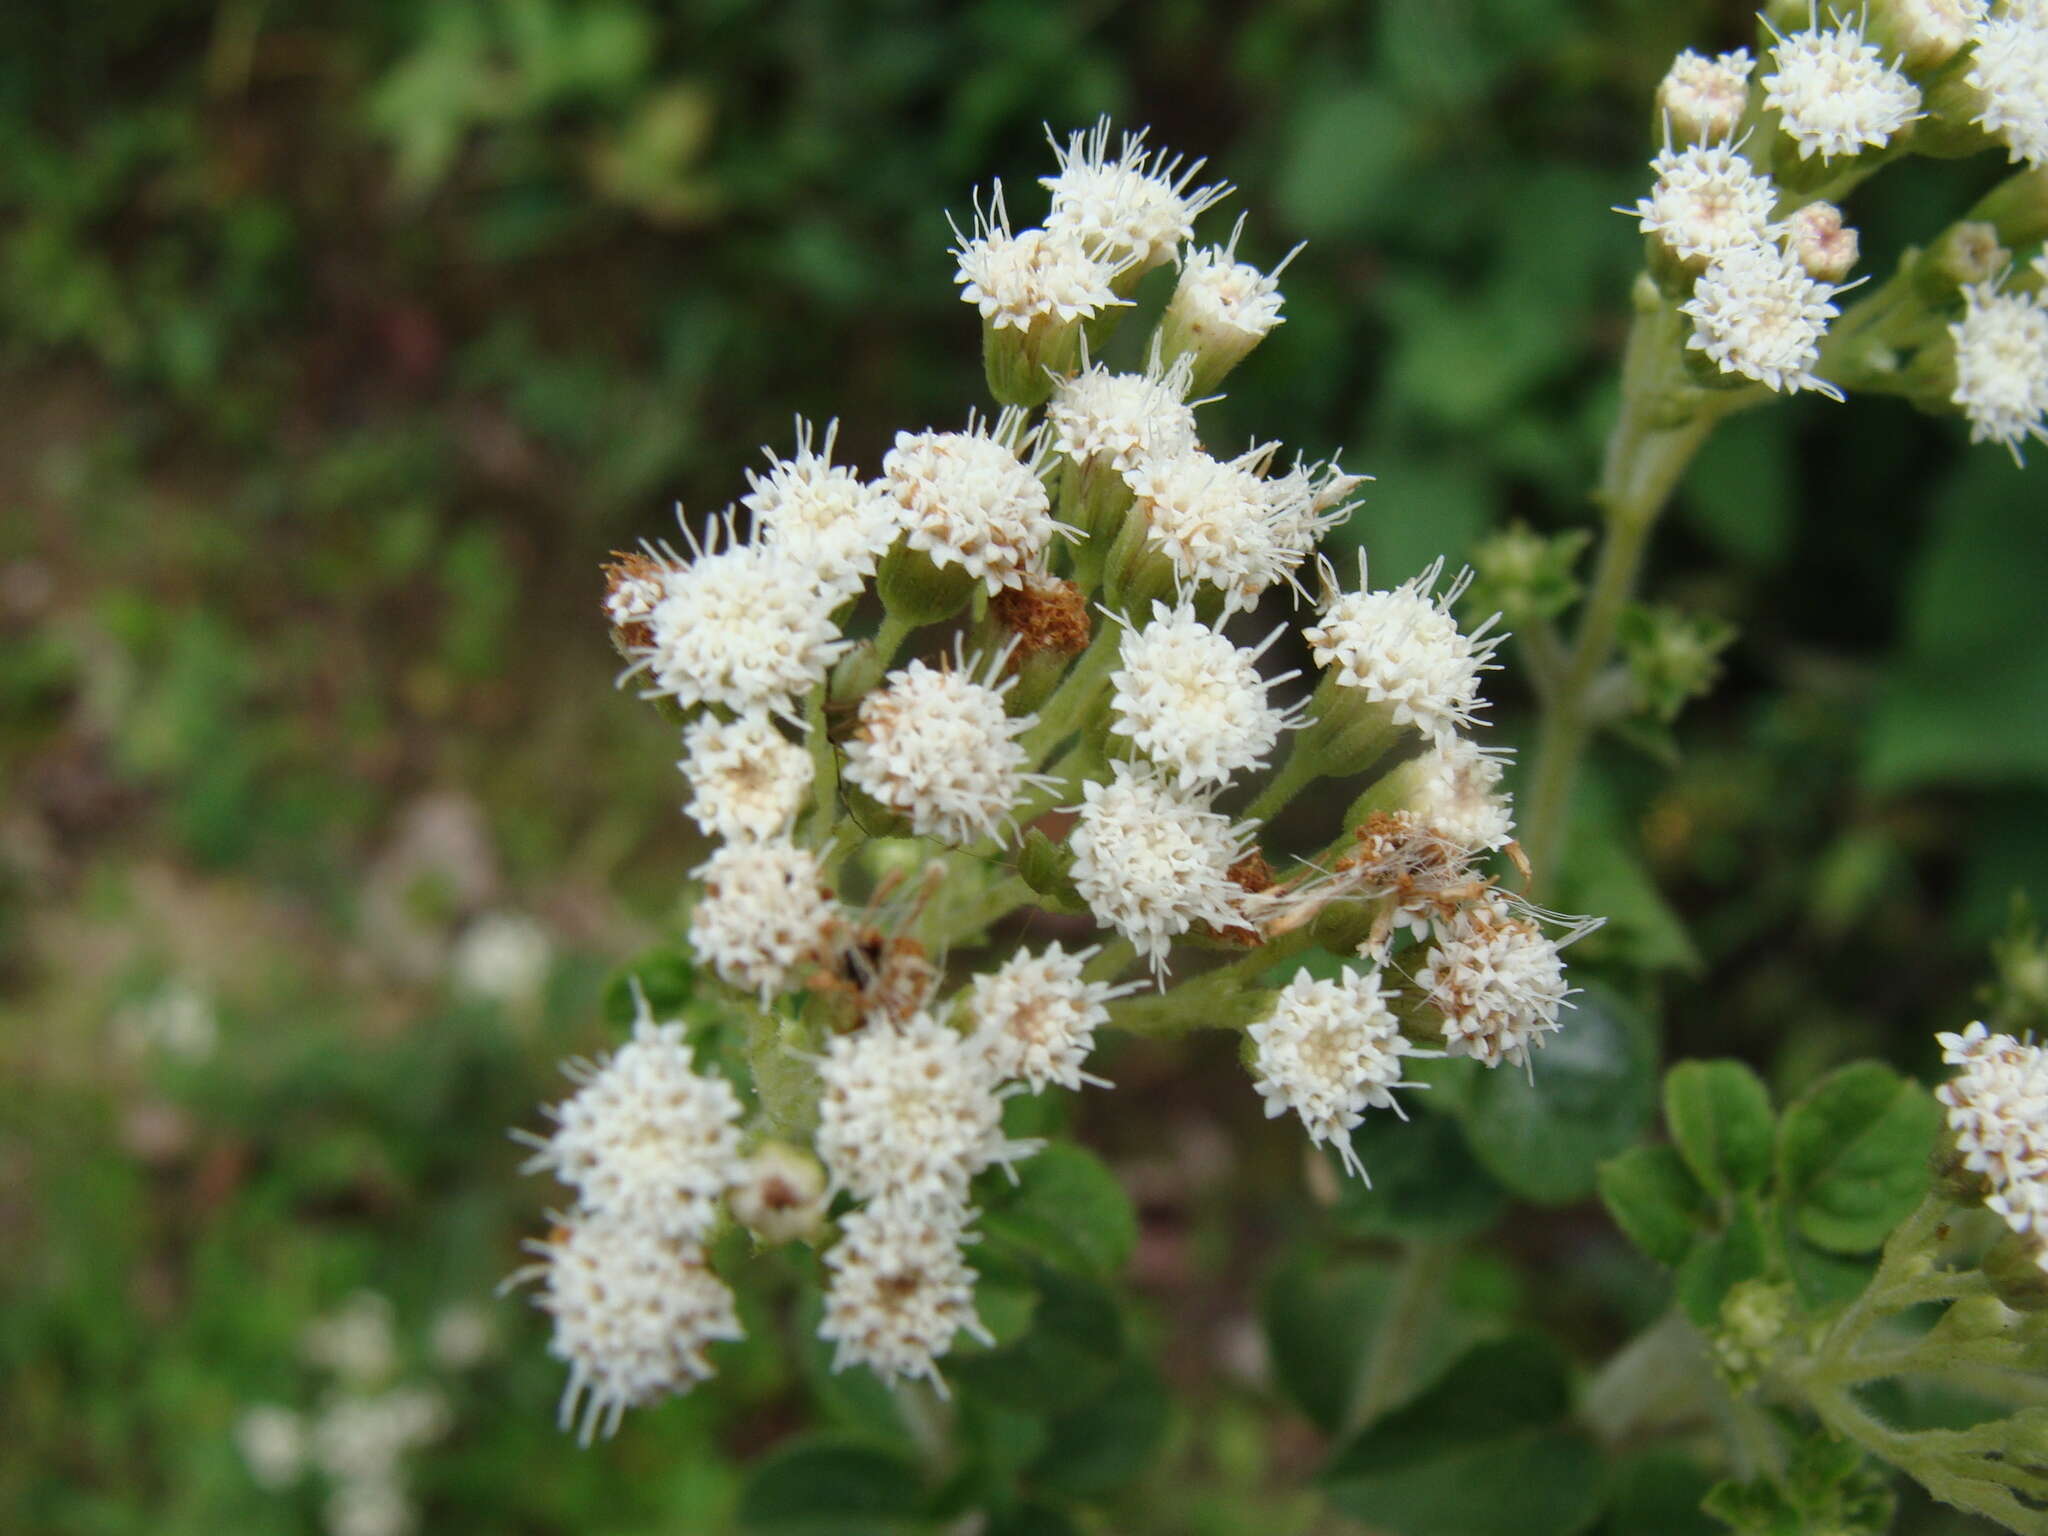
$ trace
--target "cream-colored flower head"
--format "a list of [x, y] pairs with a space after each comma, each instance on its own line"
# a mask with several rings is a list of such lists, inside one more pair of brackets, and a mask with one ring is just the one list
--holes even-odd
[[1706, 258], [1775, 238], [1772, 216], [1779, 192], [1769, 177], [1759, 174], [1745, 157], [1724, 142], [1663, 149], [1650, 163], [1658, 178], [1649, 196], [1639, 201], [1634, 211], [1641, 228], [1682, 261]]
[[956, 282], [962, 286], [962, 299], [976, 306], [984, 320], [997, 329], [1027, 330], [1047, 324], [1061, 325], [1092, 318], [1104, 310], [1128, 303], [1113, 286], [1124, 264], [1100, 258], [1074, 227], [1054, 221], [1049, 227], [1013, 231], [1000, 184], [996, 184], [986, 210], [977, 205], [973, 236], [956, 235]]
[[1879, 148], [1920, 115], [1921, 94], [1909, 77], [1885, 62], [1877, 47], [1864, 40], [1860, 21], [1838, 23], [1830, 28], [1810, 27], [1781, 38], [1771, 50], [1773, 72], [1762, 77], [1764, 106], [1779, 113], [1782, 130], [1796, 145], [1800, 159], [1855, 154], [1866, 148]]
[[1487, 703], [1479, 694], [1479, 677], [1496, 666], [1491, 657], [1503, 637], [1492, 631], [1493, 617], [1469, 633], [1461, 630], [1450, 612], [1471, 578], [1463, 572], [1443, 593], [1432, 595], [1443, 569], [1440, 559], [1401, 586], [1387, 591], [1369, 591], [1366, 556], [1360, 551], [1358, 591], [1331, 597], [1318, 623], [1304, 631], [1314, 659], [1340, 686], [1360, 691], [1369, 702], [1388, 704], [1395, 724], [1413, 724], [1440, 745], [1471, 726]]
[[1305, 968], [1277, 995], [1271, 1012], [1247, 1031], [1255, 1047], [1251, 1070], [1269, 1119], [1291, 1110], [1298, 1115], [1314, 1143], [1332, 1145], [1349, 1171], [1370, 1182], [1348, 1137], [1369, 1108], [1390, 1108], [1401, 1114], [1391, 1090], [1415, 1085], [1402, 1082], [1402, 1058], [1420, 1053], [1405, 1039], [1382, 991], [1380, 971], [1345, 967], [1335, 979], [1316, 979]]
[[1504, 755], [1484, 750], [1468, 738], [1457, 737], [1438, 743], [1423, 758], [1418, 791], [1409, 809], [1430, 830], [1475, 853], [1503, 848], [1513, 836], [1511, 800], [1498, 788], [1504, 771]]
[[1197, 388], [1210, 389], [1284, 320], [1279, 278], [1303, 246], [1297, 245], [1268, 272], [1238, 259], [1237, 245], [1245, 223], [1241, 216], [1226, 244], [1195, 249], [1183, 256], [1179, 278], [1161, 322], [1162, 343], [1169, 357], [1193, 356]]
[[684, 809], [707, 835], [733, 840], [774, 838], [787, 832], [810, 792], [814, 775], [810, 753], [789, 740], [763, 711], [755, 711], [726, 721], [708, 714], [693, 722], [684, 732], [685, 757], [678, 763], [692, 794]]
[[761, 540], [814, 570], [820, 583], [843, 598], [851, 596], [872, 573], [899, 531], [900, 515], [896, 503], [878, 485], [862, 481], [852, 469], [832, 463], [838, 420], [827, 423], [821, 444], [814, 447], [813, 427], [799, 416], [796, 425], [796, 452], [786, 460], [763, 448], [770, 464], [766, 473], [747, 471], [750, 493], [740, 501], [753, 517]]
[[705, 1350], [711, 1343], [743, 1337], [731, 1292], [706, 1266], [701, 1248], [631, 1222], [580, 1215], [559, 1227], [549, 1240], [528, 1245], [542, 1260], [525, 1273], [541, 1280], [535, 1302], [555, 1320], [550, 1352], [567, 1363], [571, 1372], [560, 1405], [565, 1430], [580, 1421], [582, 1440], [614, 1432], [624, 1412], [685, 1391], [714, 1374]]
[[1075, 856], [1070, 872], [1079, 893], [1097, 919], [1122, 934], [1162, 977], [1173, 939], [1201, 923], [1220, 930], [1241, 925], [1240, 901], [1244, 893], [1229, 872], [1247, 850], [1249, 827], [1232, 823], [1196, 797], [1179, 793], [1151, 770], [1116, 762], [1110, 780], [1086, 782], [1077, 823], [1068, 843]]
[[2048, 308], [2039, 295], [2000, 291], [1997, 283], [1967, 285], [1962, 289], [1966, 305], [1963, 317], [1947, 328], [1955, 348], [1956, 384], [1951, 398], [1969, 420], [1971, 442], [1993, 441], [2005, 445], [2018, 463], [2025, 438], [2048, 443]]
[[963, 1261], [964, 1212], [885, 1199], [848, 1214], [840, 1223], [841, 1236], [825, 1256], [828, 1278], [819, 1337], [835, 1346], [833, 1369], [862, 1364], [888, 1379], [927, 1379], [944, 1394], [936, 1364], [962, 1330], [985, 1344], [993, 1341], [973, 1309], [974, 1272]]
[[995, 1079], [1021, 1081], [1036, 1094], [1051, 1084], [1077, 1091], [1084, 1083], [1107, 1088], [1110, 1084], [1082, 1070], [1098, 1028], [1109, 1022], [1108, 1003], [1134, 989], [1136, 983], [1119, 986], [1084, 978], [1082, 969], [1097, 950], [1069, 953], [1056, 943], [1037, 953], [1020, 950], [992, 972], [975, 977], [966, 990], [963, 1009], [971, 1028], [971, 1044], [982, 1052]]
[[1155, 601], [1150, 622], [1140, 626], [1126, 622], [1120, 649], [1121, 667], [1111, 675], [1112, 732], [1126, 737], [1181, 789], [1221, 788], [1241, 773], [1264, 766], [1284, 731], [1302, 724], [1299, 711], [1276, 708], [1268, 699], [1268, 689], [1299, 674], [1262, 677], [1258, 659], [1288, 627], [1280, 625], [1257, 648], [1241, 649], [1218, 630], [1202, 623], [1185, 603], [1176, 609]]
[[1126, 132], [1112, 157], [1109, 120], [1105, 116], [1090, 130], [1073, 132], [1064, 147], [1052, 139], [1059, 174], [1040, 179], [1052, 195], [1047, 227], [1072, 234], [1097, 256], [1141, 273], [1172, 259], [1181, 242], [1192, 237], [1195, 218], [1232, 191], [1227, 182], [1196, 188], [1191, 185], [1205, 162], [1182, 163], [1181, 158], [1145, 148], [1146, 131]]
[[1840, 401], [1841, 390], [1811, 373], [1829, 323], [1840, 312], [1832, 300], [1838, 289], [1809, 275], [1794, 255], [1773, 244], [1759, 244], [1728, 252], [1713, 260], [1680, 310], [1694, 321], [1687, 348], [1700, 351], [1724, 373], [1738, 375], [1783, 393], [1811, 390]]
[[1133, 515], [1142, 519], [1144, 546], [1169, 560], [1175, 582], [1185, 591], [1204, 584], [1222, 592], [1225, 612], [1251, 609], [1270, 586], [1289, 579], [1304, 557], [1294, 523], [1275, 505], [1262, 474], [1272, 459], [1273, 445], [1262, 445], [1233, 460], [1217, 460], [1199, 449], [1171, 459], [1147, 459], [1125, 477], [1135, 497]]
[[1530, 1053], [1561, 1027], [1559, 1015], [1573, 989], [1566, 986], [1559, 943], [1547, 935], [1535, 917], [1517, 912], [1499, 898], [1468, 903], [1436, 924], [1436, 940], [1415, 980], [1426, 1006], [1442, 1018], [1446, 1052], [1453, 1056], [1471, 1056], [1490, 1068], [1505, 1062], [1527, 1067]]
[[1755, 63], [1745, 48], [1711, 58], [1688, 49], [1680, 53], [1656, 89], [1656, 108], [1678, 143], [1707, 144], [1731, 139], [1740, 126], [1747, 108], [1749, 78]]
[[694, 952], [731, 986], [757, 993], [763, 1003], [798, 979], [801, 966], [823, 960], [833, 947], [839, 929], [838, 911], [823, 888], [821, 868], [813, 852], [781, 838], [733, 843], [719, 849], [693, 872], [704, 892], [690, 914], [689, 936]]
[[1001, 832], [1025, 788], [1053, 782], [1026, 772], [1027, 754], [1016, 738], [1035, 723], [1034, 715], [1009, 716], [1003, 700], [1016, 678], [999, 676], [1006, 656], [998, 653], [984, 670], [993, 681], [978, 681], [962, 658], [949, 667], [934, 668], [914, 659], [862, 699], [857, 732], [845, 743], [846, 778], [883, 804], [904, 814], [918, 835], [962, 846]]
[[2006, 144], [2010, 161], [2039, 167], [2048, 162], [2048, 5], [2006, 5], [1998, 14], [1979, 17], [1972, 29], [1973, 48], [1964, 82], [1980, 95], [1980, 110], [1974, 121], [1989, 134]]
[[1194, 412], [1186, 401], [1192, 375], [1191, 361], [1185, 357], [1162, 369], [1156, 359], [1144, 374], [1116, 373], [1097, 363], [1058, 385], [1047, 409], [1047, 421], [1056, 450], [1076, 465], [1098, 467], [1120, 474], [1133, 470], [1146, 459], [1172, 459], [1196, 450], [1197, 434]]
[[908, 547], [924, 552], [938, 566], [959, 565], [991, 594], [1022, 585], [1026, 573], [1040, 568], [1050, 541], [1058, 530], [1040, 474], [1043, 467], [1038, 429], [1026, 430], [1022, 411], [1006, 409], [991, 427], [971, 420], [967, 432], [899, 433], [883, 464], [883, 484], [902, 510]]

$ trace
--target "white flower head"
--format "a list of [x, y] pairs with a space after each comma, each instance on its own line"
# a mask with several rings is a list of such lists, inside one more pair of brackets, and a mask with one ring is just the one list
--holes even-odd
[[1307, 464], [1300, 457], [1285, 473], [1267, 476], [1262, 483], [1274, 534], [1291, 571], [1310, 555], [1326, 533], [1347, 521], [1354, 507], [1351, 498], [1357, 488], [1373, 477], [1346, 471], [1335, 459]]
[[1498, 788], [1504, 771], [1504, 755], [1483, 749], [1468, 738], [1458, 737], [1437, 743], [1422, 759], [1418, 791], [1409, 807], [1422, 824], [1465, 849], [1479, 853], [1504, 847], [1513, 837], [1511, 799]]
[[1303, 246], [1298, 244], [1267, 272], [1237, 258], [1237, 245], [1245, 223], [1241, 216], [1225, 245], [1194, 249], [1183, 257], [1178, 280], [1161, 323], [1167, 353], [1195, 356], [1197, 378], [1205, 388], [1228, 372], [1282, 322], [1283, 301], [1278, 280]]
[[1316, 979], [1304, 968], [1276, 997], [1272, 1013], [1247, 1031], [1256, 1049], [1251, 1070], [1269, 1118], [1294, 1110], [1316, 1144], [1331, 1143], [1348, 1169], [1371, 1183], [1348, 1139], [1368, 1108], [1392, 1108], [1402, 1114], [1391, 1090], [1415, 1085], [1401, 1081], [1403, 1056], [1437, 1054], [1418, 1051], [1405, 1039], [1382, 991], [1380, 971], [1345, 967], [1334, 980]]
[[829, 1276], [819, 1337], [835, 1346], [834, 1371], [861, 1364], [890, 1379], [926, 1378], [943, 1393], [936, 1365], [962, 1330], [984, 1343], [993, 1342], [972, 1306], [975, 1275], [963, 1260], [964, 1212], [885, 1198], [847, 1215], [841, 1222], [841, 1236], [824, 1257]]
[[810, 754], [781, 733], [766, 712], [756, 710], [725, 721], [707, 713], [684, 730], [684, 756], [678, 764], [692, 792], [684, 809], [707, 835], [734, 841], [778, 837], [788, 830], [810, 792], [814, 775]]
[[999, 181], [986, 209], [976, 206], [973, 236], [961, 235], [956, 226], [956, 279], [964, 301], [974, 304], [991, 328], [1025, 331], [1041, 326], [1066, 326], [1130, 302], [1117, 294], [1113, 283], [1135, 256], [1104, 259], [1102, 244], [1088, 242], [1076, 227], [1055, 220], [1048, 227], [1013, 231]]
[[1071, 871], [1077, 890], [1097, 919], [1126, 937], [1162, 977], [1172, 940], [1201, 922], [1219, 930], [1241, 925], [1240, 900], [1245, 893], [1229, 872], [1247, 850], [1249, 829], [1208, 808], [1202, 800], [1176, 791], [1153, 771], [1115, 762], [1109, 781], [1088, 781], [1083, 787], [1084, 801], [1068, 844], [1075, 855]]
[[557, 1124], [548, 1137], [521, 1137], [537, 1149], [525, 1170], [546, 1169], [578, 1192], [580, 1207], [591, 1215], [640, 1225], [661, 1236], [697, 1241], [707, 1236], [719, 1217], [719, 1204], [739, 1162], [740, 1099], [725, 1078], [696, 1072], [683, 1023], [653, 1021], [642, 994], [631, 1039], [605, 1059], [565, 1063], [565, 1071], [580, 1087], [567, 1101], [546, 1111]]
[[1360, 690], [1369, 702], [1389, 704], [1395, 724], [1413, 724], [1440, 745], [1472, 725], [1486, 704], [1478, 692], [1481, 673], [1496, 668], [1492, 657], [1503, 636], [1492, 631], [1493, 617], [1468, 633], [1460, 629], [1450, 611], [1470, 581], [1470, 572], [1461, 573], [1442, 594], [1431, 595], [1442, 573], [1441, 558], [1396, 589], [1369, 591], [1366, 555], [1360, 551], [1358, 591], [1332, 596], [1317, 624], [1304, 631], [1314, 659], [1340, 686]]
[[516, 912], [490, 912], [481, 915], [465, 929], [450, 956], [450, 973], [456, 989], [467, 996], [493, 1001], [508, 1007], [525, 1007], [537, 1002], [545, 988], [554, 959], [554, 946], [546, 928], [532, 917]]
[[231, 1435], [254, 1481], [265, 1490], [278, 1491], [291, 1486], [302, 1475], [307, 1457], [307, 1431], [303, 1418], [293, 1410], [273, 1403], [253, 1405], [237, 1419]]
[[842, 594], [823, 583], [816, 568], [773, 542], [736, 540], [729, 517], [715, 520], [692, 561], [667, 564], [662, 571], [663, 596], [645, 620], [650, 642], [634, 651], [635, 671], [646, 674], [648, 697], [669, 696], [684, 708], [713, 703], [736, 711], [787, 708], [792, 698], [822, 683], [831, 664], [848, 648], [832, 618]]
[[624, 1412], [688, 1390], [715, 1373], [705, 1351], [711, 1343], [743, 1337], [731, 1290], [707, 1268], [701, 1248], [630, 1222], [578, 1214], [545, 1240], [527, 1245], [541, 1260], [519, 1276], [540, 1280], [535, 1304], [552, 1315], [554, 1323], [550, 1352], [570, 1366], [559, 1417], [564, 1430], [579, 1422], [585, 1444], [598, 1432], [614, 1433]]
[[322, 1514], [327, 1536], [411, 1536], [418, 1526], [418, 1513], [402, 1484], [391, 1477], [345, 1479], [334, 1484], [323, 1506]]
[[1850, 274], [1860, 257], [1860, 242], [1856, 229], [1847, 225], [1839, 207], [1824, 200], [1805, 204], [1788, 217], [1783, 226], [1782, 239], [1785, 249], [1811, 277], [1826, 283], [1839, 284]]
[[1269, 679], [1261, 676], [1258, 660], [1287, 626], [1276, 628], [1257, 648], [1244, 649], [1198, 619], [1186, 604], [1172, 609], [1155, 600], [1152, 620], [1141, 627], [1125, 622], [1120, 669], [1111, 674], [1112, 732], [1127, 737], [1182, 790], [1225, 786], [1238, 774], [1264, 765], [1284, 730], [1301, 725], [1300, 711], [1277, 708], [1267, 698], [1268, 689], [1299, 674], [1291, 672]]
[[1036, 1094], [1050, 1084], [1077, 1091], [1083, 1083], [1106, 1088], [1110, 1084], [1082, 1070], [1097, 1029], [1109, 1021], [1108, 1003], [1136, 988], [1134, 983], [1119, 985], [1085, 979], [1082, 969], [1097, 950], [1069, 953], [1054, 943], [1041, 952], [1018, 951], [994, 971], [976, 976], [967, 989], [963, 1009], [972, 1029], [971, 1044], [983, 1054], [995, 1079], [1022, 1081]]
[[2048, 6], [2009, 5], [1998, 15], [1980, 17], [1971, 30], [1974, 46], [1964, 83], [1978, 93], [1982, 106], [1974, 121], [1987, 133], [2006, 144], [2010, 161], [2039, 167], [2048, 162]]
[[1186, 399], [1192, 380], [1192, 362], [1184, 356], [1162, 370], [1155, 355], [1152, 367], [1140, 374], [1115, 373], [1097, 363], [1057, 386], [1046, 411], [1055, 449], [1076, 465], [1103, 467], [1121, 475], [1135, 468], [1145, 459], [1172, 459], [1196, 450], [1198, 436], [1194, 414]]
[[1447, 1054], [1472, 1057], [1493, 1068], [1503, 1061], [1528, 1067], [1530, 1053], [1561, 1027], [1559, 1015], [1573, 989], [1566, 986], [1559, 942], [1547, 935], [1534, 916], [1517, 912], [1503, 899], [1496, 897], [1467, 903], [1436, 923], [1436, 940], [1415, 980], [1427, 1006], [1442, 1017]]
[[1809, 388], [1839, 402], [1841, 390], [1811, 373], [1830, 320], [1840, 313], [1831, 299], [1840, 289], [1811, 277], [1795, 256], [1774, 244], [1760, 244], [1727, 252], [1713, 260], [1680, 310], [1694, 321], [1687, 348], [1703, 352], [1724, 373], [1742, 376], [1786, 394]]
[[1643, 232], [1652, 236], [1682, 261], [1714, 256], [1776, 238], [1772, 216], [1779, 192], [1769, 177], [1758, 173], [1746, 158], [1724, 142], [1663, 149], [1650, 163], [1658, 178], [1649, 196], [1639, 201], [1634, 211]]
[[832, 948], [839, 925], [837, 910], [823, 887], [820, 865], [812, 852], [780, 838], [728, 844], [693, 871], [704, 891], [691, 913], [688, 933], [695, 953], [732, 986], [758, 993], [763, 1003], [790, 983], [799, 964], [824, 958]]
[[1680, 53], [1656, 89], [1656, 107], [1682, 142], [1705, 144], [1729, 139], [1739, 128], [1747, 108], [1749, 79], [1754, 62], [1745, 48], [1711, 58], [1688, 49]]
[[1197, 450], [1169, 459], [1147, 459], [1125, 477], [1134, 495], [1134, 515], [1141, 517], [1146, 548], [1168, 558], [1176, 582], [1184, 590], [1205, 583], [1223, 592], [1225, 612], [1251, 609], [1270, 586], [1289, 579], [1307, 552], [1298, 547], [1297, 528], [1275, 505], [1262, 474], [1272, 457], [1272, 445], [1259, 445], [1235, 460], [1223, 461]]
[[307, 1360], [330, 1371], [350, 1386], [365, 1388], [387, 1380], [398, 1370], [399, 1360], [392, 1305], [387, 1297], [373, 1291], [359, 1290], [351, 1294], [337, 1309], [306, 1324], [299, 1344]]
[[1945, 1061], [1962, 1069], [1935, 1092], [1945, 1109], [1948, 1128], [1966, 1168], [1983, 1176], [1988, 1186], [1986, 1202], [2014, 1231], [2048, 1242], [2048, 1055], [2039, 1046], [1989, 1031], [1978, 1021], [1959, 1034], [1939, 1034]]
[[1040, 478], [1042, 454], [1039, 429], [1024, 430], [1024, 413], [1010, 407], [990, 427], [971, 420], [967, 432], [899, 433], [883, 464], [883, 484], [902, 509], [908, 546], [926, 553], [936, 566], [960, 565], [991, 594], [1022, 584], [1025, 574], [1040, 567], [1051, 538], [1062, 527], [1051, 516], [1049, 499]]
[[836, 1186], [865, 1201], [884, 1197], [939, 1206], [964, 1204], [970, 1178], [993, 1163], [1009, 1164], [1035, 1149], [1035, 1144], [1009, 1141], [1002, 1135], [999, 1088], [983, 1052], [956, 1031], [920, 1012], [899, 1026], [879, 1019], [852, 1033], [833, 1037], [819, 1070], [822, 1085], [816, 1146]]
[[1947, 62], [1972, 42], [1974, 30], [1989, 12], [1988, 0], [1888, 0], [1883, 14], [1890, 40], [1900, 49], [1904, 66], [1921, 72]]
[[2036, 295], [2000, 292], [1998, 283], [1964, 285], [1964, 317], [1947, 328], [1955, 347], [1956, 385], [1951, 398], [1969, 420], [1971, 442], [1994, 441], [2006, 446], [2018, 463], [2024, 438], [2048, 442], [2048, 306]]
[[999, 677], [1007, 654], [999, 651], [982, 670], [992, 681], [979, 681], [963, 658], [938, 669], [914, 659], [862, 698], [857, 733], [845, 743], [846, 778], [883, 804], [907, 815], [915, 834], [962, 846], [1001, 831], [1025, 787], [1055, 782], [1024, 771], [1028, 755], [1015, 738], [1035, 724], [1034, 715], [1008, 716], [1003, 699], [1016, 677]]
[[1885, 63], [1877, 47], [1864, 40], [1860, 22], [1838, 21], [1833, 28], [1808, 27], [1780, 39], [1770, 52], [1775, 71], [1762, 77], [1765, 107], [1779, 113], [1783, 131], [1795, 143], [1802, 161], [1818, 153], [1824, 160], [1882, 146], [1920, 114], [1920, 91], [1906, 75]]
[[1064, 148], [1052, 138], [1059, 174], [1040, 179], [1052, 196], [1048, 228], [1072, 233], [1094, 255], [1142, 273], [1171, 259], [1182, 241], [1192, 238], [1194, 220], [1233, 190], [1227, 183], [1191, 187], [1205, 162], [1188, 163], [1145, 147], [1146, 130], [1125, 133], [1115, 156], [1110, 155], [1110, 122], [1105, 116], [1092, 129], [1073, 132]]
[[400, 1386], [373, 1394], [351, 1393], [331, 1398], [311, 1427], [311, 1457], [327, 1478], [344, 1485], [395, 1485], [404, 1453], [445, 1433], [448, 1421], [447, 1403], [438, 1391], [420, 1386]]
[[895, 501], [876, 484], [862, 481], [852, 469], [832, 463], [838, 420], [827, 423], [821, 444], [814, 447], [813, 427], [799, 416], [796, 425], [796, 452], [786, 460], [763, 448], [770, 463], [766, 473], [747, 471], [750, 492], [740, 502], [753, 517], [760, 540], [812, 569], [821, 585], [843, 600], [859, 590], [900, 530], [900, 513]]

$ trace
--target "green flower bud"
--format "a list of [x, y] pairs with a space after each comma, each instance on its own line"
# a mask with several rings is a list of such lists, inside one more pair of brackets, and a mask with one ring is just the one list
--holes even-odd
[[912, 548], [905, 539], [899, 538], [881, 562], [876, 585], [888, 617], [911, 628], [936, 623], [952, 616], [966, 604], [976, 584], [973, 574], [962, 564], [951, 562], [939, 566], [922, 550]]
[[1980, 1266], [1998, 1299], [2016, 1311], [2032, 1313], [2048, 1310], [2048, 1270], [2043, 1267], [2044, 1249], [2038, 1236], [2008, 1232], [1991, 1246]]

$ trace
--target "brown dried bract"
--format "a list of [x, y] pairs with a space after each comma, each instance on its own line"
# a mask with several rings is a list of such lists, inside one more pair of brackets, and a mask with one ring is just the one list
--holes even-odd
[[607, 622], [612, 627], [616, 644], [623, 650], [643, 649], [652, 643], [651, 632], [643, 617], [620, 623], [615, 618], [623, 589], [632, 583], [658, 580], [665, 568], [662, 561], [644, 552], [613, 551], [613, 559], [601, 565], [606, 587], [600, 605]]
[[995, 620], [1017, 638], [1011, 664], [1017, 665], [1042, 652], [1073, 656], [1088, 648], [1091, 631], [1085, 596], [1075, 583], [1039, 573], [1027, 573], [1021, 586], [1004, 590], [991, 599], [990, 610]]

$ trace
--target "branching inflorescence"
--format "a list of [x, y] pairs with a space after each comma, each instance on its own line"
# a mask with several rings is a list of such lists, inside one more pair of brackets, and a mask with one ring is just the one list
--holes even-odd
[[[1003, 1176], [1038, 1146], [1003, 1129], [1009, 1097], [1110, 1086], [1088, 1064], [1103, 1030], [1241, 1029], [1257, 1093], [1363, 1177], [1349, 1134], [1369, 1112], [1396, 1112], [1412, 1061], [1451, 1054], [1525, 1071], [1570, 1004], [1558, 950], [1585, 927], [1533, 908], [1495, 881], [1489, 856], [1514, 849], [1500, 753], [1471, 741], [1498, 640], [1491, 621], [1462, 628], [1440, 566], [1376, 591], [1363, 557], [1351, 591], [1316, 546], [1346, 520], [1362, 477], [1258, 443], [1232, 454], [1202, 442], [1195, 408], [1284, 316], [1276, 275], [1244, 261], [1242, 220], [1220, 247], [1194, 245], [1195, 219], [1229, 190], [1103, 124], [1059, 148], [1045, 225], [1020, 231], [999, 188], [956, 247], [962, 296], [980, 312], [995, 414], [897, 436], [872, 481], [833, 461], [836, 434], [799, 425], [793, 454], [750, 476], [751, 493], [679, 551], [661, 544], [610, 565], [604, 611], [630, 683], [680, 721], [688, 815], [719, 845], [698, 870], [687, 940], [744, 1039], [743, 1083], [708, 1073], [683, 1026], [642, 1013], [631, 1041], [578, 1078], [532, 1158], [577, 1193], [532, 1269], [586, 1432], [708, 1373], [706, 1347], [737, 1332], [733, 1298], [706, 1258], [719, 1227], [737, 1220], [761, 1243], [808, 1241], [824, 1250], [821, 1334], [843, 1365], [932, 1382], [957, 1336], [984, 1337], [974, 1306], [974, 1179]], [[1130, 373], [1103, 362], [1119, 317], [1160, 315]], [[1296, 969], [1311, 947], [1335, 959]]]

